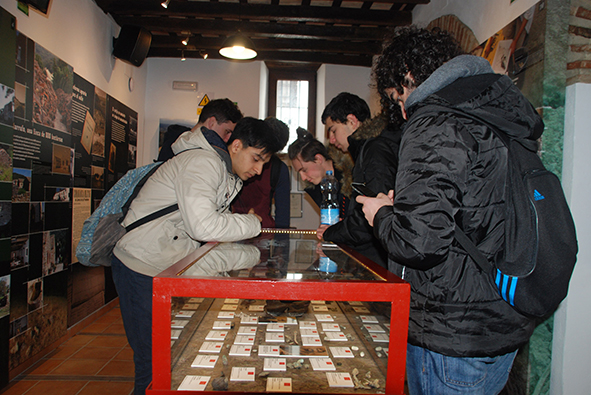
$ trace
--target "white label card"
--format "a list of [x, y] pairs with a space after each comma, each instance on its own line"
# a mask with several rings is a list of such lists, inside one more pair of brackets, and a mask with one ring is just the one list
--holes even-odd
[[265, 309], [265, 305], [250, 305], [249, 307], [249, 311], [264, 311]]
[[342, 332], [327, 332], [325, 335], [327, 340], [330, 341], [347, 341], [348, 339], [346, 335]]
[[353, 310], [357, 313], [361, 313], [365, 314], [370, 312], [370, 310], [365, 307], [353, 307]]
[[192, 317], [195, 312], [195, 311], [182, 310], [178, 312], [177, 312], [175, 316], [177, 318], [188, 318]]
[[241, 319], [241, 324], [249, 324], [254, 325], [258, 324], [258, 317], [256, 316], [242, 316]]
[[267, 377], [267, 383], [266, 392], [292, 392], [292, 378], [287, 378]]
[[257, 329], [257, 327], [255, 326], [241, 326], [238, 330], [237, 334], [242, 335], [256, 335]]
[[273, 342], [278, 343], [276, 342], [283, 343], [285, 339], [285, 338], [283, 334], [282, 333], [268, 332], [266, 333], [265, 334], [265, 341], [269, 343]]
[[334, 358], [354, 358], [354, 354], [353, 353], [349, 347], [330, 347], [331, 352]]
[[380, 325], [376, 324], [367, 324], [363, 326], [368, 332], [373, 333], [384, 333], [386, 332]]
[[196, 368], [214, 368], [215, 365], [219, 357], [218, 355], [197, 355], [197, 356], [191, 364], [191, 367]]
[[179, 338], [182, 332], [182, 330], [180, 329], [172, 329], [171, 332], [171, 339], [173, 339], [175, 340]]
[[223, 311], [234, 311], [236, 310], [238, 306], [235, 304], [224, 304], [221, 309]]
[[316, 329], [300, 329], [300, 331], [302, 338], [305, 337], [318, 337], [319, 335], [319, 331]]
[[322, 330], [326, 332], [326, 331], [330, 331], [332, 332], [337, 331], [341, 331], [339, 324], [323, 323], [322, 324]]
[[312, 321], [300, 321], [300, 326], [299, 324], [300, 329], [316, 329], [317, 327], [317, 326], [316, 322]]
[[171, 328], [176, 329], [182, 329], [187, 325], [189, 321], [187, 320], [172, 320], [171, 323]]
[[240, 300], [241, 299], [234, 299], [234, 298], [232, 299], [226, 298], [224, 302], [226, 304], [239, 304]]
[[285, 326], [284, 324], [272, 323], [270, 324], [268, 324], [266, 328], [268, 332], [284, 332]]
[[187, 303], [183, 305], [182, 309], [185, 310], [196, 310], [198, 309], [200, 305], [196, 303]]
[[374, 342], [389, 342], [389, 337], [387, 334], [379, 333], [371, 333], [370, 335]]
[[329, 311], [328, 307], [325, 305], [313, 305], [313, 311], [316, 312]]
[[326, 374], [328, 382], [330, 387], [349, 387], [353, 388], [354, 386], [353, 381], [349, 373], [345, 373], [339, 372], [333, 373], [327, 372]]
[[309, 360], [310, 364], [315, 371], [325, 371], [329, 370], [332, 371], [336, 370], [336, 368], [334, 364], [330, 358], [312, 358]]
[[232, 323], [233, 322], [227, 321], [214, 321], [212, 329], [227, 329], [227, 330], [231, 329]]
[[228, 333], [228, 331], [220, 331], [212, 330], [206, 335], [205, 340], [224, 341]]
[[255, 340], [255, 336], [251, 335], [236, 335], [234, 342], [234, 344], [243, 345], [254, 345]]
[[255, 381], [255, 368], [253, 367], [233, 367], [231, 373], [230, 381]]
[[258, 355], [263, 357], [266, 356], [279, 356], [280, 354], [280, 350], [279, 346], [260, 345], [258, 351]]
[[232, 356], [250, 356], [251, 350], [252, 352], [252, 347], [248, 345], [238, 345], [234, 344], [236, 345], [232, 345], [231, 350], [230, 348], [229, 355]]
[[222, 342], [203, 342], [199, 350], [199, 352], [206, 353], [220, 353], [223, 347], [224, 343]]
[[371, 315], [361, 315], [363, 316], [359, 316], [359, 317], [363, 323], [379, 323], [379, 322], [375, 316]]
[[321, 339], [318, 337], [302, 337], [302, 345], [306, 347], [313, 346], [321, 346], [322, 344]]
[[210, 379], [210, 376], [205, 376], [187, 375], [183, 380], [178, 388], [179, 391], [187, 390], [200, 391], [204, 391]]
[[286, 358], [264, 358], [264, 365], [263, 370], [266, 371], [286, 371]]
[[218, 313], [218, 317], [216, 318], [223, 319], [233, 319], [235, 316], [235, 312], [226, 312], [222, 311]]
[[316, 320], [320, 322], [332, 322], [334, 321], [333, 317], [329, 314], [315, 314]]

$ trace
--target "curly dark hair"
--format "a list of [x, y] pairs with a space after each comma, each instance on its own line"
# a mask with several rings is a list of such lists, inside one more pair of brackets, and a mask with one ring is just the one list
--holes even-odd
[[[429, 30], [412, 26], [395, 28], [385, 38], [382, 51], [373, 68], [373, 77], [378, 91], [384, 100], [386, 89], [393, 88], [403, 95], [403, 87], [414, 88], [421, 84], [438, 68], [446, 62], [455, 57], [464, 53], [460, 46], [450, 33], [436, 28]], [[409, 71], [414, 81], [407, 78]]]

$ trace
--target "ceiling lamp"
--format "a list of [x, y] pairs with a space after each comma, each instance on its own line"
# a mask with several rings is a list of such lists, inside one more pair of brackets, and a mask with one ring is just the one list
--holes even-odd
[[182, 40], [182, 44], [186, 46], [188, 45], [189, 40], [189, 36], [186, 37], [186, 38]]
[[164, 8], [168, 8], [168, 6], [171, 0], [166, 0], [162, 2], [161, 5]]
[[224, 42], [219, 52], [223, 56], [232, 59], [251, 59], [257, 56], [257, 53], [252, 40], [247, 37], [239, 31], [237, 33], [227, 38]]
[[182, 52], [181, 59], [180, 59], [183, 63], [186, 59], [184, 53], [184, 49]]
[[205, 61], [208, 57], [208, 53], [201, 50], [200, 49], [199, 53]]

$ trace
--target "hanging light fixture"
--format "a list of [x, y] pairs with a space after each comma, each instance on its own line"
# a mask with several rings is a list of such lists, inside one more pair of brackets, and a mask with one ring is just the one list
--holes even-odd
[[164, 8], [168, 8], [168, 6], [171, 0], [166, 0], [162, 2], [161, 5]]
[[182, 40], [182, 44], [186, 46], [187, 46], [190, 38], [188, 35], [187, 37]]
[[208, 57], [208, 53], [203, 51], [204, 50], [200, 50], [199, 53], [201, 57], [202, 55], [202, 57], [205, 61]]
[[228, 37], [224, 42], [219, 52], [223, 56], [232, 59], [240, 59], [242, 60], [251, 59], [257, 56], [257, 53], [254, 44], [251, 39], [247, 37], [239, 31], [233, 35]]
[[182, 52], [181, 59], [180, 59], [183, 63], [186, 59], [184, 53], [184, 49]]

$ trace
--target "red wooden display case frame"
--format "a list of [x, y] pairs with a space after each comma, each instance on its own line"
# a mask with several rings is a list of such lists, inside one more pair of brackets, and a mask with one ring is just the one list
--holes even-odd
[[[406, 351], [409, 313], [410, 285], [385, 269], [345, 246], [338, 246], [345, 252], [364, 264], [385, 281], [313, 280], [300, 280], [218, 277], [184, 277], [180, 276], [186, 267], [212, 249], [217, 243], [208, 243], [154, 278], [153, 284], [153, 381], [147, 391], [148, 394], [219, 394], [219, 391], [177, 391], [171, 389], [171, 297], [187, 297], [255, 299], [350, 301], [392, 302], [388, 362], [385, 394], [404, 394]], [[244, 392], [223, 391], [224, 394], [243, 394]]]

